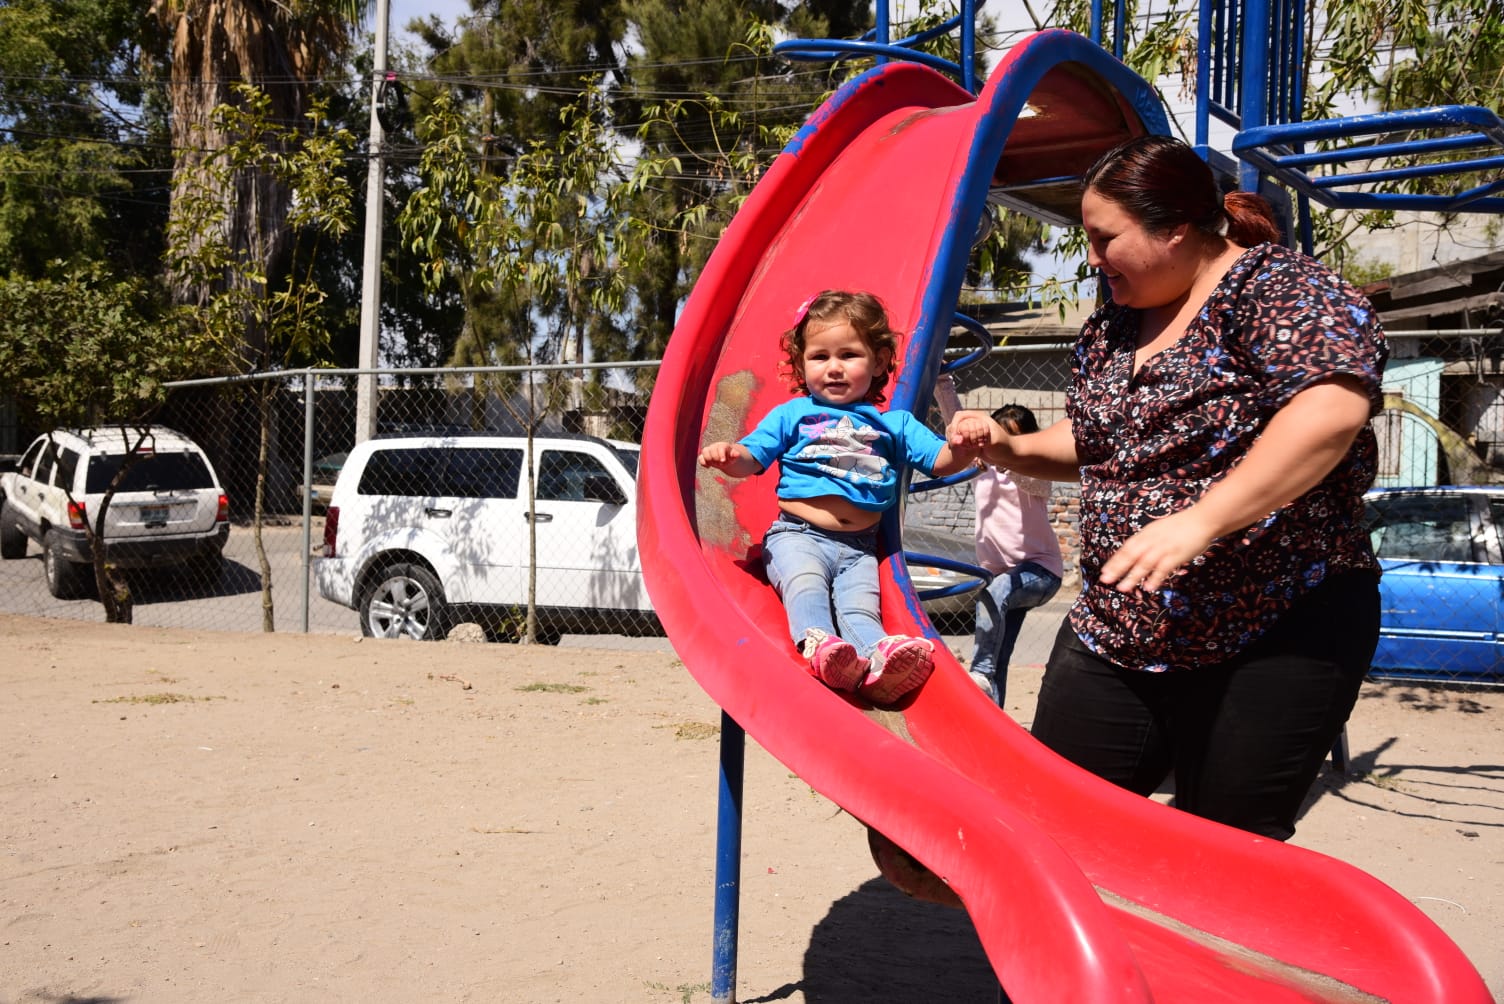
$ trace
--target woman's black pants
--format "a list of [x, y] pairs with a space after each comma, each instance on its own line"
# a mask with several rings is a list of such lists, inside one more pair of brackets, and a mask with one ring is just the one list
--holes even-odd
[[1289, 839], [1308, 791], [1353, 709], [1377, 642], [1379, 623], [1378, 578], [1371, 573], [1353, 572], [1335, 576], [1309, 593], [1258, 642], [1226, 663], [1188, 671], [1153, 673], [1121, 669], [1089, 651], [1064, 623], [1044, 674], [1031, 731], [1042, 743], [1085, 769], [1135, 793], [1150, 795], [1173, 773], [1176, 808], [1277, 840]]

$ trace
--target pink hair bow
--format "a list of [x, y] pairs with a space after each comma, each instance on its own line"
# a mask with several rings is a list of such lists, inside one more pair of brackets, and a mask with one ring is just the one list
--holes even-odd
[[804, 320], [810, 307], [819, 294], [814, 294], [805, 299], [796, 310], [793, 319], [792, 327], [797, 328]]

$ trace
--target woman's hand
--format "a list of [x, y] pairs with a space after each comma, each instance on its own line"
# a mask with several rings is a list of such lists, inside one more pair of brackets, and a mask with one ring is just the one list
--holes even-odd
[[1100, 581], [1125, 593], [1136, 589], [1157, 590], [1179, 569], [1204, 551], [1216, 537], [1240, 531], [1309, 491], [1337, 466], [1369, 418], [1369, 402], [1362, 384], [1355, 377], [1340, 375], [1312, 385], [1294, 396], [1272, 419], [1244, 458], [1191, 507], [1154, 521], [1129, 538], [1102, 566]]
[[1011, 434], [988, 415], [980, 412], [958, 412], [947, 427], [947, 438], [952, 447], [980, 447], [980, 461], [1030, 477], [1066, 482], [1079, 480], [1079, 466], [1070, 421], [1064, 419], [1040, 431], [1016, 435]]
[[1125, 593], [1136, 589], [1155, 593], [1180, 569], [1207, 549], [1216, 535], [1213, 529], [1200, 519], [1193, 507], [1151, 522], [1129, 538], [1103, 565], [1099, 574], [1099, 582]]
[[1007, 434], [998, 423], [983, 413], [962, 411], [955, 414], [947, 429], [947, 440], [952, 447], [959, 450], [968, 449], [973, 452], [983, 450], [1001, 439], [1007, 439]]

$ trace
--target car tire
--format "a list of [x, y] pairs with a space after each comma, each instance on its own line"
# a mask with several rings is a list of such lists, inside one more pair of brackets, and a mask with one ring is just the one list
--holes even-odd
[[19, 527], [16, 514], [10, 503], [7, 501], [0, 505], [0, 558], [9, 559], [23, 558], [27, 550], [27, 536]]
[[447, 608], [440, 585], [432, 572], [422, 565], [410, 563], [398, 563], [376, 570], [360, 593], [359, 614], [362, 634], [367, 637], [389, 638], [406, 637], [422, 640], [442, 639], [446, 633]]
[[64, 555], [60, 544], [52, 532], [47, 532], [42, 543], [44, 572], [50, 594], [57, 599], [74, 599], [85, 595], [88, 591], [88, 581], [85, 577], [85, 570], [92, 572], [91, 566], [71, 561]]

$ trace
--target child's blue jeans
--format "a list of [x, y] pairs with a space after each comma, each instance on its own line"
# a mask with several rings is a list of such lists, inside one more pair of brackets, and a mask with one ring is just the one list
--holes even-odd
[[764, 558], [768, 577], [786, 607], [791, 637], [798, 646], [809, 628], [818, 628], [849, 642], [866, 658], [885, 634], [880, 614], [878, 569], [876, 555], [877, 529], [848, 533], [825, 530], [787, 513], [781, 513], [769, 528], [763, 540]]
[[[987, 587], [1003, 620], [1002, 625], [996, 622], [987, 604], [980, 601], [976, 604], [974, 646], [971, 671], [993, 676], [1006, 671], [1027, 611], [1048, 602], [1057, 592], [1061, 583], [1060, 577], [1037, 563], [1028, 561], [994, 577]], [[997, 683], [1000, 689], [1004, 683], [1000, 678]]]

